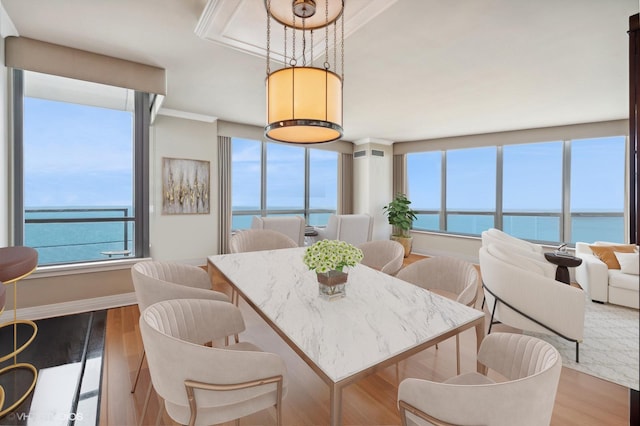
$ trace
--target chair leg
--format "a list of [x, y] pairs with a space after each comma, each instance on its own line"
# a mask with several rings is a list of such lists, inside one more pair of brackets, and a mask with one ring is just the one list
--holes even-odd
[[145, 357], [146, 353], [143, 348], [143, 353], [140, 360], [137, 370], [135, 378], [133, 385], [131, 389], [131, 393], [135, 393], [136, 388], [138, 383], [141, 370]]
[[146, 414], [151, 393], [153, 387], [151, 383], [150, 382], [143, 407], [143, 410], [140, 419], [139, 426], [142, 426], [144, 423], [144, 419]]
[[159, 426], [162, 415], [164, 411], [164, 399], [158, 395], [159, 405], [159, 407], [156, 419], [155, 425], [158, 426]]
[[456, 340], [456, 356], [457, 364], [456, 362], [457, 370], [457, 375], [460, 375], [460, 349], [459, 334], [456, 334], [455, 338]]

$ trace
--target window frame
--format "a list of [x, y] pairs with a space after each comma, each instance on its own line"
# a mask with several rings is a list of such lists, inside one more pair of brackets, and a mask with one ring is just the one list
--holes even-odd
[[[307, 225], [311, 214], [336, 214], [340, 195], [339, 180], [336, 175], [336, 209], [332, 209], [310, 208], [310, 171], [311, 159], [310, 150], [315, 148], [304, 146], [299, 147], [304, 150], [304, 205], [302, 209], [289, 209], [283, 210], [267, 209], [267, 144], [272, 143], [276, 144], [277, 142], [238, 137], [231, 137], [232, 152], [233, 150], [233, 142], [237, 139], [250, 140], [261, 144], [260, 149], [260, 174], [261, 178], [260, 189], [260, 208], [253, 210], [233, 210], [233, 201], [231, 207], [232, 225], [234, 216], [258, 216], [262, 217], [280, 215], [300, 215], [304, 218]], [[339, 173], [340, 152], [329, 150], [336, 153], [336, 173]], [[233, 153], [232, 155], [231, 165], [233, 168]], [[232, 233], [238, 229], [232, 227]]]
[[[133, 222], [133, 255], [125, 257], [106, 257], [102, 259], [91, 260], [87, 259], [43, 265], [38, 267], [71, 267], [75, 269], [84, 265], [94, 264], [100, 262], [120, 262], [124, 259], [132, 259], [137, 260], [150, 257], [149, 232], [149, 133], [152, 99], [154, 95], [144, 92], [134, 91], [133, 132], [133, 185], [132, 189], [133, 197], [132, 203], [133, 209], [132, 215], [125, 218], [124, 222]], [[12, 146], [13, 150], [13, 209], [12, 214], [13, 232], [12, 239], [15, 246], [24, 245], [25, 238], [24, 171], [24, 70], [13, 68], [10, 73], [11, 81], [11, 101], [13, 140]]]

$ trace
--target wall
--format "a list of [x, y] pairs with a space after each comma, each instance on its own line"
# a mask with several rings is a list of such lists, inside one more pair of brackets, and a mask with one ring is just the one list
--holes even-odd
[[[150, 140], [151, 159], [150, 164], [150, 236], [151, 257], [155, 260], [172, 260], [199, 265], [205, 265], [207, 255], [217, 254], [218, 231], [216, 210], [218, 197], [217, 184], [217, 124], [158, 115], [151, 129]], [[162, 185], [161, 178], [163, 157], [203, 160], [210, 162], [210, 214], [170, 215], [162, 215]]]

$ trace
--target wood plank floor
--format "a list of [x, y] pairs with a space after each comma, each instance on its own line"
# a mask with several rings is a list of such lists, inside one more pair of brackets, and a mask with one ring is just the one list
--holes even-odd
[[[137, 391], [131, 395], [130, 390], [143, 349], [138, 327], [139, 312], [136, 305], [109, 310], [107, 318], [105, 352], [101, 404], [100, 425], [116, 425], [155, 424], [159, 405], [156, 395], [152, 392], [148, 412], [144, 419], [140, 418], [147, 390], [150, 384], [148, 371], [144, 363]], [[396, 404], [398, 382], [408, 376], [440, 381], [456, 374], [454, 338], [439, 344], [438, 349], [430, 348], [400, 363], [397, 368], [390, 367], [346, 388], [343, 393], [343, 425], [400, 425]], [[315, 374], [249, 306], [241, 300], [240, 304], [248, 330], [241, 334], [241, 339], [254, 342], [265, 350], [279, 354], [285, 360], [288, 371], [288, 391], [283, 402], [283, 424], [288, 425], [327, 425], [329, 418], [329, 389]], [[629, 392], [627, 388], [563, 367], [551, 425], [612, 426], [629, 425]], [[461, 334], [461, 363], [463, 372], [475, 370], [475, 334], [472, 329]], [[274, 409], [269, 409], [241, 419], [240, 425], [275, 425]], [[229, 293], [228, 285], [213, 276], [214, 288]], [[175, 425], [162, 409], [160, 424]], [[420, 259], [412, 255], [404, 264]]]

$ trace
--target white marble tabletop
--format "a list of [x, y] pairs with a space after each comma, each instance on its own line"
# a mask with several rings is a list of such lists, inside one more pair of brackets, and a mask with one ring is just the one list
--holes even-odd
[[223, 273], [252, 304], [256, 307], [335, 383], [454, 329], [483, 317], [483, 313], [363, 265], [349, 268], [346, 298], [328, 301], [319, 297], [315, 272], [309, 271], [302, 261], [305, 248], [288, 249], [210, 256], [208, 260]]

